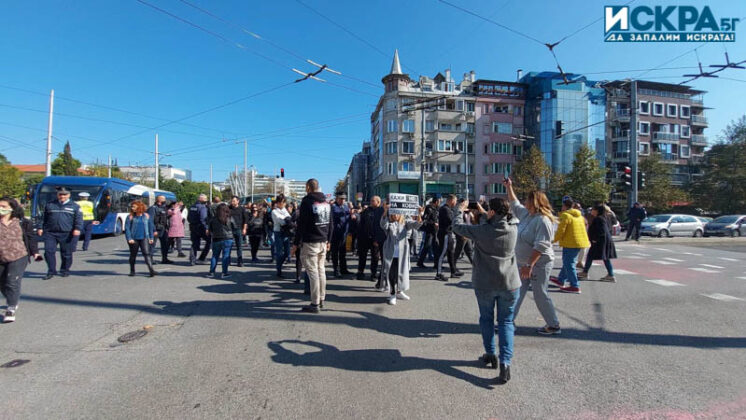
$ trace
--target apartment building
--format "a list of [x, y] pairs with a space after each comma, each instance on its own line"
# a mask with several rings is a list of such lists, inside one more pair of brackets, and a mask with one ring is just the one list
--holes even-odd
[[636, 81], [636, 106], [631, 105], [633, 84], [628, 81], [615, 81], [606, 84], [608, 95], [608, 121], [606, 129], [610, 153], [607, 157], [615, 171], [616, 178], [624, 166], [629, 165], [630, 137], [633, 121], [636, 120], [636, 139], [638, 147], [638, 157], [643, 158], [653, 153], [658, 153], [663, 161], [672, 165], [672, 181], [674, 185], [683, 186], [701, 174], [700, 167], [707, 141], [704, 131], [707, 127], [703, 97], [704, 91], [694, 89], [688, 86], [647, 81]]
[[434, 77], [420, 76], [416, 81], [402, 73], [398, 50], [394, 55], [390, 72], [382, 80], [385, 90], [371, 116], [371, 153], [370, 157], [372, 193], [382, 196], [393, 193], [421, 194], [420, 177], [424, 165], [425, 190], [428, 195], [435, 193], [443, 194], [450, 193], [465, 195], [467, 188], [470, 197], [474, 198], [475, 120], [476, 98], [472, 93], [471, 87], [476, 78], [474, 72], [464, 74], [463, 80], [456, 83], [448, 69]]
[[507, 195], [502, 181], [512, 172], [513, 167], [522, 154], [524, 138], [524, 120], [527, 85], [520, 83], [502, 81], [484, 80], [479, 79], [472, 86], [472, 91], [476, 98], [475, 114], [476, 124], [475, 147], [477, 152], [475, 158], [476, 169], [475, 182], [477, 195], [483, 195], [488, 198]]
[[363, 142], [362, 151], [355, 154], [352, 159], [345, 177], [347, 188], [348, 201], [357, 201], [358, 194], [362, 194], [362, 201], [369, 202], [371, 195], [371, 187], [369, 183], [369, 160], [371, 147], [370, 142]]

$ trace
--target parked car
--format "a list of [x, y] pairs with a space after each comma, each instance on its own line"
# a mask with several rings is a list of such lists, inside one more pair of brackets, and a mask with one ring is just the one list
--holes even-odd
[[708, 217], [698, 216], [694, 216], [703, 223], [706, 224], [714, 220], [712, 219], [714, 218]]
[[650, 216], [643, 220], [641, 224], [641, 235], [664, 237], [677, 236], [686, 236], [701, 237], [704, 233], [704, 224], [694, 216], [678, 214], [662, 214], [660, 215]]
[[705, 225], [704, 236], [730, 236], [734, 237], [746, 235], [746, 215], [725, 215], [717, 218]]

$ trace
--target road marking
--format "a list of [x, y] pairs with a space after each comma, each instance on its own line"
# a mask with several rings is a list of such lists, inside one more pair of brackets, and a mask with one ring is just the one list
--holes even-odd
[[631, 256], [627, 256], [624, 258], [629, 259], [644, 259], [644, 257], [632, 255]]
[[636, 275], [637, 273], [629, 271], [622, 269], [614, 269], [614, 273], [616, 274], [625, 275]]
[[720, 269], [724, 269], [724, 267], [715, 265], [705, 264], [698, 264], [705, 267]]
[[738, 301], [744, 301], [744, 299], [728, 295], [718, 293], [715, 293], [711, 294], [701, 294], [701, 295], [712, 299], [729, 302]]
[[658, 264], [667, 265], [672, 265], [676, 264], [675, 262], [660, 260], [655, 260], [651, 262], [653, 262]]
[[740, 261], [738, 259], [723, 257], [719, 257], [719, 259], [726, 261], [736, 262]]
[[647, 257], [651, 256], [649, 254], [641, 253], [632, 253], [633, 255], [637, 255], [643, 257]]
[[735, 277], [738, 279], [746, 280], [746, 276], [742, 276], [744, 277]]
[[663, 259], [676, 262], [684, 262], [684, 260], [677, 259], [675, 258], [666, 257]]
[[686, 255], [699, 256], [703, 256], [703, 254], [688, 252], [682, 252], [682, 254]]
[[659, 248], [652, 248], [660, 251], [669, 252], [676, 252], [671, 250], [670, 249], [660, 248]]
[[686, 286], [683, 284], [671, 281], [660, 279], [656, 279], [654, 280], [645, 280], [645, 281], [662, 286], [668, 287], [679, 286]]
[[699, 272], [715, 274], [716, 273], [720, 273], [720, 271], [712, 270], [705, 268], [697, 267], [693, 267], [695, 268], [688, 268], [691, 270], [697, 271]]

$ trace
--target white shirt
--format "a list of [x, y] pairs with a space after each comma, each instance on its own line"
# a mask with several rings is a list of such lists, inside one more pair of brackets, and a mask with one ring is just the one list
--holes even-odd
[[290, 216], [289, 212], [284, 208], [276, 208], [271, 211], [271, 215], [274, 225], [273, 232], [280, 232], [283, 225], [285, 225], [285, 219]]

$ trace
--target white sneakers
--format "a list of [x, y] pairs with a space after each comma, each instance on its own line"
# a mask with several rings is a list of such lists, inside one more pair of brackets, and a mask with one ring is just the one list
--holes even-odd
[[389, 295], [391, 296], [387, 299], [387, 303], [390, 305], [396, 305], [397, 301], [397, 299], [400, 299], [405, 301], [409, 301], [411, 298], [403, 292], [400, 291], [394, 295]]
[[403, 300], [407, 300], [406, 301], [410, 300], [410, 297], [403, 292], [402, 293], [401, 291], [396, 294], [396, 298]]
[[387, 303], [390, 305], [396, 305], [397, 299], [395, 295], [392, 295], [387, 299]]

